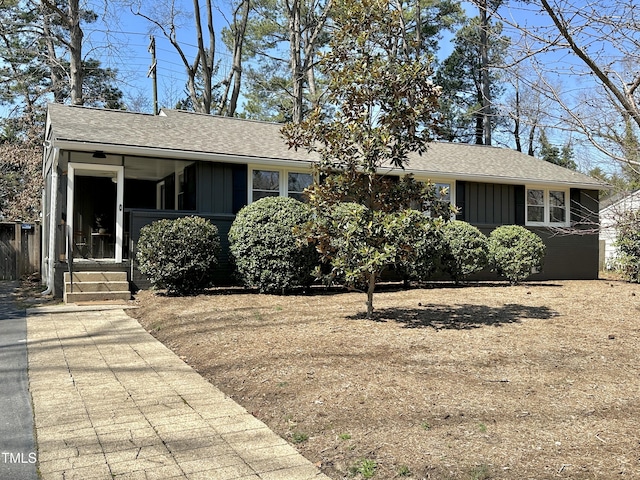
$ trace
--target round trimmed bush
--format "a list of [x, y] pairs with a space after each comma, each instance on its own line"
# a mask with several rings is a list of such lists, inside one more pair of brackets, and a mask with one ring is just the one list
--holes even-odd
[[488, 243], [490, 261], [493, 269], [500, 275], [505, 277], [512, 283], [517, 283], [527, 278], [536, 270], [541, 270], [545, 253], [545, 245], [539, 236], [521, 226], [511, 225], [496, 228], [489, 236]]
[[489, 254], [488, 250], [487, 237], [476, 227], [466, 222], [455, 220], [445, 224], [442, 229], [444, 246], [444, 253], [442, 257], [442, 269], [456, 282], [462, 280], [468, 276], [485, 268], [488, 264], [488, 258]]
[[441, 222], [427, 217], [421, 212], [413, 210], [407, 210], [404, 215], [401, 224], [400, 238], [402, 241], [397, 244], [399, 252], [405, 254], [399, 256], [399, 261], [396, 261], [396, 268], [406, 281], [411, 279], [421, 281], [432, 279], [438, 268], [443, 248]]
[[162, 219], [141, 228], [136, 257], [140, 271], [148, 278], [154, 288], [166, 288], [170, 294], [191, 294], [211, 286], [220, 248], [220, 241], [217, 227], [204, 218], [192, 216], [179, 218], [174, 220]]
[[237, 215], [229, 231], [230, 251], [234, 259], [239, 278], [245, 286], [257, 288], [264, 293], [283, 293], [299, 286], [307, 287], [314, 281], [312, 273], [318, 262], [318, 256], [313, 246], [301, 244], [294, 233], [294, 228], [301, 226], [311, 219], [311, 209], [305, 204], [292, 198], [280, 197], [265, 197], [243, 208]]

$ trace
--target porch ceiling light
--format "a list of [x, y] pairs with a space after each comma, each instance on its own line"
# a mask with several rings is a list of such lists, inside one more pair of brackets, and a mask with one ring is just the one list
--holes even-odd
[[95, 151], [92, 156], [93, 158], [100, 159], [105, 159], [106, 157], [105, 153], [102, 151]]

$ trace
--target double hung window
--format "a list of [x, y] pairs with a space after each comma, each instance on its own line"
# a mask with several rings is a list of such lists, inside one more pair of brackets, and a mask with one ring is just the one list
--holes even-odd
[[304, 201], [303, 191], [314, 182], [312, 173], [291, 171], [284, 169], [273, 169], [251, 168], [250, 202], [254, 202], [262, 198], [269, 196], [286, 196], [294, 198], [301, 201]]
[[569, 224], [569, 216], [568, 201], [569, 195], [566, 190], [561, 190], [537, 188], [527, 188], [526, 193], [526, 224], [534, 226], [565, 226]]

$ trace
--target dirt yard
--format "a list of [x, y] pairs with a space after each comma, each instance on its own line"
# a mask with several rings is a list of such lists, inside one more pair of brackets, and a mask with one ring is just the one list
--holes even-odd
[[195, 297], [171, 298], [144, 291], [135, 296], [138, 309], [128, 311], [152, 333], [216, 386], [293, 444], [331, 478], [526, 479], [640, 479], [640, 286], [610, 280], [590, 281], [545, 282], [513, 287], [502, 284], [485, 284], [456, 288], [448, 284], [406, 291], [385, 291], [375, 294], [376, 319], [363, 319], [365, 294], [352, 293], [272, 296], [238, 292], [215, 292]]

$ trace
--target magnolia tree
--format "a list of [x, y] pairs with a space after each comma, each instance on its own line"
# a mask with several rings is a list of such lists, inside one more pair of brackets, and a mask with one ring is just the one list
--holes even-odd
[[317, 108], [302, 123], [285, 125], [283, 132], [290, 146], [319, 154], [319, 180], [307, 191], [315, 219], [300, 231], [319, 251], [323, 260], [331, 266], [331, 276], [343, 279], [349, 287], [363, 289], [367, 294], [367, 317], [372, 316], [374, 288], [383, 271], [391, 265], [411, 263], [411, 256], [416, 256], [415, 237], [408, 241], [403, 229], [425, 235], [432, 220], [411, 210], [411, 205], [431, 208], [431, 218], [437, 218], [441, 204], [433, 200], [437, 194], [430, 185], [424, 185], [408, 176], [399, 180], [386, 174], [393, 168], [402, 170], [408, 162], [409, 153], [424, 153], [436, 123], [439, 89], [432, 82], [431, 59], [421, 55], [415, 40], [405, 28], [400, 3], [386, 0], [366, 0], [359, 2], [342, 0], [335, 3], [334, 19], [335, 29], [328, 50], [321, 60], [321, 66], [328, 79], [325, 109]]

